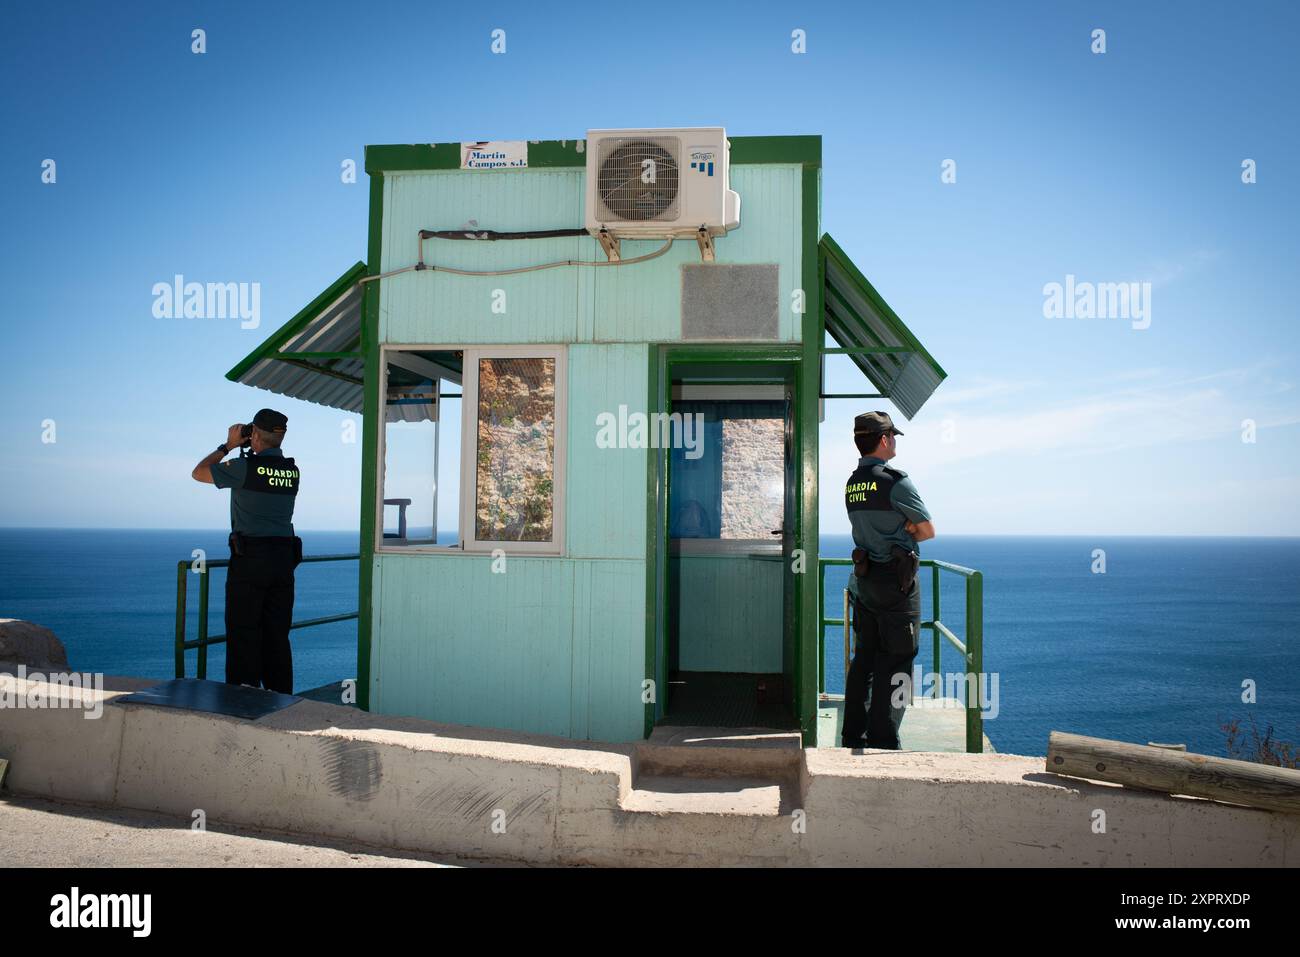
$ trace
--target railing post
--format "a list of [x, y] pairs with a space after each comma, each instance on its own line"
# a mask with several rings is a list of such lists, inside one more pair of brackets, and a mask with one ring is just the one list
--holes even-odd
[[205, 561], [200, 567], [200, 589], [198, 619], [198, 651], [196, 677], [201, 680], [206, 680], [207, 662], [208, 618], [209, 584], [210, 573]]
[[983, 666], [982, 645], [983, 599], [982, 574], [977, 571], [968, 576], [966, 602], [966, 640], [968, 656], [968, 677], [973, 674], [976, 692], [974, 696], [976, 700], [972, 707], [969, 679], [967, 693], [967, 753], [983, 753], [982, 709], [985, 704], [983, 700]]
[[817, 610], [818, 630], [818, 687], [819, 695], [825, 693], [825, 615], [825, 575], [826, 567], [818, 562], [818, 606]]
[[[932, 620], [937, 624], [940, 620], [940, 569], [938, 565], [932, 565]], [[933, 652], [933, 671], [936, 676], [942, 674], [940, 669], [941, 659], [941, 645], [942, 637], [938, 627], [932, 628], [933, 640], [932, 648]], [[932, 695], [936, 700], [940, 695], [940, 688], [944, 682], [936, 680]]]
[[175, 674], [177, 679], [184, 678], [185, 663], [184, 652], [186, 613], [188, 561], [178, 561], [175, 648]]

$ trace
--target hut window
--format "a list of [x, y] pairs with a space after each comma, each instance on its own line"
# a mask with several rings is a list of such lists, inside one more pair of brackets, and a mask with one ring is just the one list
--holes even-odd
[[379, 534], [382, 547], [435, 546], [460, 548], [459, 519], [461, 378], [462, 350], [384, 349], [384, 435], [382, 484], [383, 500]]
[[385, 347], [384, 352], [385, 416], [382, 485], [381, 548], [410, 546], [483, 552], [503, 549], [509, 553], [561, 554], [563, 547], [563, 495], [565, 416], [565, 351], [559, 347], [482, 346], [474, 347]]
[[563, 351], [520, 347], [485, 347], [467, 351], [465, 424], [466, 444], [463, 487], [473, 492], [462, 505], [462, 525], [465, 548], [483, 550], [502, 547], [509, 551], [557, 553], [561, 550], [564, 396]]

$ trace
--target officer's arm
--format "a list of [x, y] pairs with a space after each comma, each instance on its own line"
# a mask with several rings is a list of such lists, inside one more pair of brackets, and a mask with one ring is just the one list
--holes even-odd
[[891, 504], [902, 513], [905, 521], [904, 527], [917, 544], [932, 539], [936, 535], [929, 512], [909, 478], [904, 478], [891, 489]]
[[211, 472], [211, 466], [222, 461], [226, 454], [220, 449], [216, 449], [197, 464], [192, 471], [192, 478], [201, 483], [214, 484]]
[[932, 521], [927, 520], [918, 523], [906, 522], [905, 527], [908, 532], [917, 543], [929, 540], [934, 538], [936, 534]]
[[[203, 459], [192, 471], [192, 478], [200, 483], [215, 484], [213, 479], [211, 466], [221, 462], [228, 453], [218, 448]], [[242, 424], [237, 423], [230, 426], [225, 444], [229, 448], [237, 448], [243, 440], [241, 433]]]

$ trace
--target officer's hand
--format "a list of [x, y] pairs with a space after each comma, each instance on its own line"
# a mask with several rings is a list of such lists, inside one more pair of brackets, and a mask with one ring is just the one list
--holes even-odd
[[237, 423], [229, 427], [227, 439], [225, 443], [228, 448], [233, 450], [237, 448], [242, 444], [243, 440], [241, 433], [242, 431], [242, 424]]

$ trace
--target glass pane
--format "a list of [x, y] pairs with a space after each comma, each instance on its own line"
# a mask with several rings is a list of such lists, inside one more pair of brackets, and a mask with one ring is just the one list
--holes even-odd
[[778, 540], [771, 532], [782, 527], [784, 490], [784, 420], [777, 418], [735, 418], [722, 421], [722, 509], [720, 538], [725, 539]]
[[555, 416], [555, 358], [480, 358], [478, 372], [475, 538], [480, 541], [551, 542], [553, 538], [553, 519]]
[[783, 403], [753, 400], [730, 401], [692, 400], [673, 403], [674, 413], [703, 416], [702, 453], [692, 458], [684, 448], [672, 448], [670, 503], [671, 513], [671, 538], [698, 538], [780, 542], [771, 532], [783, 527], [785, 464]]
[[436, 435], [435, 422], [399, 422], [386, 423], [382, 537], [384, 545], [431, 544], [434, 540], [434, 510], [436, 498], [435, 447]]

